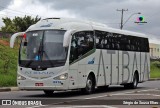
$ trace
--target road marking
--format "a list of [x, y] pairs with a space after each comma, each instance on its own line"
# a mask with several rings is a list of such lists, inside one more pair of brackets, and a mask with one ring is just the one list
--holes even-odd
[[51, 108], [74, 108], [72, 107], [68, 107], [62, 106], [64, 107], [48, 107]]
[[[128, 94], [131, 93], [139, 92], [150, 91], [156, 91], [160, 89], [156, 88], [154, 89], [140, 90], [135, 91], [137, 90], [135, 90], [121, 93], [109, 94], [100, 96], [96, 96], [92, 97], [84, 98], [84, 100], [87, 99], [85, 100], [89, 99], [93, 99], [105, 97], [109, 97], [113, 95], [149, 95], [156, 96], [160, 96], [160, 95], [146, 94]], [[77, 101], [79, 100], [73, 100], [71, 101], [67, 101], [54, 103], [51, 105], [55, 105], [58, 104], [72, 102]], [[45, 106], [45, 107], [49, 105], [43, 105], [41, 106], [37, 106], [25, 107], [28, 108], [36, 108]], [[105, 108], [115, 108], [117, 107], [105, 106]], [[78, 106], [74, 107], [76, 108], [77, 107], [78, 108]], [[60, 108], [64, 108], [66, 107], [62, 107]], [[59, 108], [61, 107], [56, 107]], [[71, 108], [73, 108], [72, 106]]]
[[146, 91], [151, 91], [158, 90], [158, 88], [154, 88], [156, 89], [151, 89], [143, 90], [139, 90], [135, 91], [137, 90], [126, 92], [120, 93], [110, 94], [99, 96], [97, 96], [86, 98], [83, 99], [94, 99], [104, 97], [108, 97], [114, 95], [122, 95], [132, 93]]
[[134, 96], [139, 95], [144, 95], [142, 96], [146, 95], [155, 96], [160, 96], [160, 95], [148, 94], [112, 94], [115, 95], [136, 95]]
[[114, 107], [105, 105], [87, 105], [85, 106], [73, 106], [67, 107], [69, 106], [63, 107], [48, 107], [51, 108], [116, 108], [118, 107]]
[[[117, 108], [119, 107], [115, 107], [104, 105], [90, 105], [82, 106], [78, 106], [64, 107], [54, 107], [56, 106], [52, 107], [49, 107], [49, 105], [41, 105], [42, 106], [37, 106], [25, 107], [28, 108], [34, 108], [43, 107], [47, 107], [48, 106], [48, 108], [89, 108], [87, 107], [94, 108], [98, 108], [96, 107], [101, 108], [99, 107], [104, 108]], [[62, 102], [61, 101], [61, 103], [62, 103]], [[58, 103], [57, 102], [57, 104], [58, 104]], [[54, 103], [54, 105], [55, 105], [55, 104]]]
[[[108, 94], [107, 95], [103, 95], [103, 96], [95, 96], [95, 97], [84, 98], [84, 99], [95, 99], [96, 98], [106, 97], [109, 96]], [[111, 95], [110, 96], [111, 96]]]
[[[124, 95], [153, 95], [151, 94], [121, 94]], [[122, 95], [120, 94], [113, 94], [116, 95]]]
[[160, 96], [160, 95], [152, 95], [155, 96]]
[[50, 108], [74, 108], [70, 106], [70, 107], [65, 106], [61, 107], [57, 107], [53, 106], [55, 107], [47, 107]]
[[40, 105], [42, 106], [37, 106], [25, 107], [28, 108], [33, 108], [44, 107], [49, 106], [47, 105]]
[[137, 92], [146, 91], [157, 91], [158, 89], [159, 88], [155, 88], [153, 89], [141, 90]]
[[118, 107], [114, 107], [105, 105], [93, 105], [87, 106], [88, 105], [84, 106], [73, 106], [73, 108], [86, 108], [91, 107], [92, 108], [96, 107], [97, 108], [98, 107], [99, 108], [103, 107], [101, 108], [116, 108]]

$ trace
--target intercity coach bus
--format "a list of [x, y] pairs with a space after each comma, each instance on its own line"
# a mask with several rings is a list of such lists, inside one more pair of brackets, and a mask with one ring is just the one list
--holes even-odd
[[88, 94], [92, 93], [95, 89], [102, 86], [107, 87], [110, 85], [122, 85], [128, 88], [136, 88], [138, 83], [143, 82], [148, 80], [150, 76], [150, 68], [149, 45], [148, 39], [145, 34], [115, 29], [109, 27], [103, 24], [89, 21], [75, 19], [69, 18], [47, 18], [42, 20], [31, 26], [24, 32], [15, 33], [11, 38], [10, 43], [10, 47], [13, 48], [16, 37], [19, 36], [21, 37], [21, 42], [19, 50], [19, 54], [17, 76], [17, 84], [20, 90], [42, 90], [45, 94], [49, 95], [53, 94], [54, 91], [79, 89], [83, 91]]

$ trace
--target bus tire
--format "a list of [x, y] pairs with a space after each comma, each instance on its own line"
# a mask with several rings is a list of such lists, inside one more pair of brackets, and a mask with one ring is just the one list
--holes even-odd
[[133, 81], [130, 85], [132, 89], [136, 89], [138, 84], [138, 75], [136, 74], [134, 74]]
[[88, 94], [89, 94], [93, 93], [95, 89], [95, 85], [93, 76], [91, 75], [89, 75], [86, 82], [86, 87], [82, 89], [81, 89], [83, 93]]
[[44, 90], [45, 95], [49, 96], [53, 95], [53, 92], [55, 91], [51, 90]]
[[131, 89], [136, 89], [138, 84], [138, 74], [135, 73], [133, 78], [133, 82], [132, 83], [124, 84], [124, 88]]

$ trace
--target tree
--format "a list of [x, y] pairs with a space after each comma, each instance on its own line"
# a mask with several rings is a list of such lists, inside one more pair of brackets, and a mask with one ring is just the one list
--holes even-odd
[[4, 32], [16, 32], [16, 29], [11, 19], [7, 17], [6, 18], [2, 18], [3, 22], [5, 25], [6, 26], [1, 27], [1, 30]]
[[16, 17], [13, 19], [7, 18], [9, 17], [3, 18], [2, 19], [5, 25], [6, 26], [4, 26], [0, 29], [4, 32], [22, 32], [26, 30], [27, 30], [28, 27], [34, 24], [40, 20], [40, 19], [42, 19], [37, 16], [34, 18], [30, 17], [32, 16], [26, 16], [26, 14], [23, 18], [21, 17]]

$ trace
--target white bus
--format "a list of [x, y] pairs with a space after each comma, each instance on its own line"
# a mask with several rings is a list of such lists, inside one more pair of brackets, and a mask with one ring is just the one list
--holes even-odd
[[55, 91], [66, 90], [80, 89], [86, 93], [91, 94], [95, 89], [95, 88], [103, 86], [107, 87], [110, 85], [123, 85], [128, 88], [136, 88], [138, 83], [143, 82], [149, 79], [150, 75], [150, 67], [149, 46], [148, 39], [145, 34], [110, 28], [103, 24], [93, 22], [67, 18], [48, 18], [42, 20], [31, 26], [24, 32], [17, 33], [12, 36], [10, 42], [10, 47], [14, 47], [14, 42], [17, 36], [21, 36], [22, 40], [20, 45], [19, 54], [17, 76], [17, 84], [20, 90], [43, 90], [45, 94], [50, 95]]

